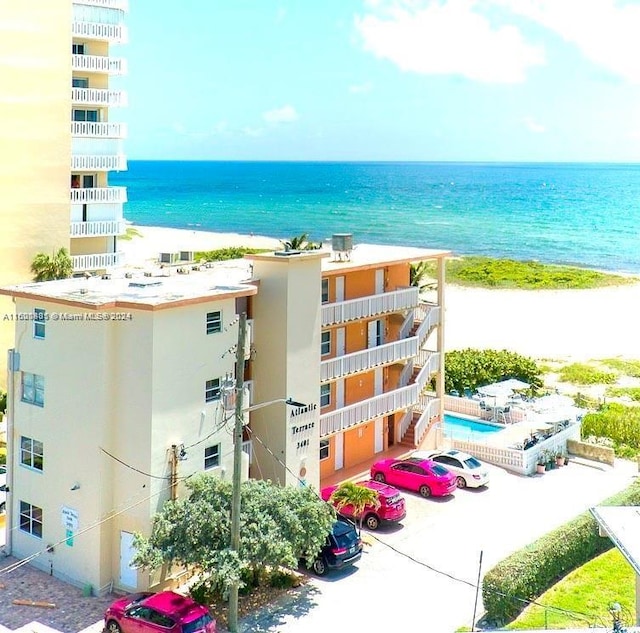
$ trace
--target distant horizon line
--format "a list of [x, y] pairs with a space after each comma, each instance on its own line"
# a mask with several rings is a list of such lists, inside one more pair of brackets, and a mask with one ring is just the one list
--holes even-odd
[[223, 163], [264, 163], [333, 164], [459, 164], [482, 165], [546, 165], [550, 164], [561, 165], [640, 165], [640, 161], [604, 161], [538, 160], [362, 160], [348, 159], [344, 160], [332, 159], [217, 159], [156, 158], [128, 158], [128, 162], [155, 162], [160, 163], [164, 162]]

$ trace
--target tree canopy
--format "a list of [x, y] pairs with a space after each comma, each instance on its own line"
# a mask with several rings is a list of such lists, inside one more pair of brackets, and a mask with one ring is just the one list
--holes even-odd
[[151, 535], [147, 538], [137, 533], [134, 543], [137, 552], [132, 564], [145, 569], [154, 569], [163, 564], [174, 564], [200, 571], [209, 578], [212, 584], [225, 589], [233, 582], [242, 583], [242, 573], [246, 570], [256, 571], [265, 566], [295, 568], [301, 559], [314, 559], [325, 541], [335, 520], [335, 512], [331, 506], [321, 500], [311, 488], [280, 487], [270, 482], [249, 480], [243, 483], [241, 489], [240, 542], [239, 553], [229, 551], [230, 538], [232, 486], [230, 482], [207, 475], [200, 475], [185, 482], [190, 492], [187, 498], [167, 502], [159, 513], [155, 514]]
[[367, 506], [371, 506], [378, 508], [380, 504], [377, 491], [358, 484], [351, 481], [344, 481], [335, 489], [331, 495], [330, 500], [336, 506], [339, 511], [348, 506], [352, 506], [354, 515], [359, 521], [360, 528], [361, 530], [364, 516], [364, 511]]
[[50, 255], [41, 252], [35, 255], [31, 265], [31, 271], [34, 275], [34, 281], [38, 282], [68, 278], [72, 276], [73, 272], [73, 265], [72, 260], [67, 249], [63, 247]]

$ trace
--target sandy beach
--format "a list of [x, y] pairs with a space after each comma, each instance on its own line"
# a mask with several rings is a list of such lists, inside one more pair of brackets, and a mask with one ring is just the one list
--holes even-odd
[[[512, 290], [493, 290], [447, 286], [446, 295], [446, 323], [445, 338], [447, 351], [469, 347], [512, 350], [535, 358], [584, 360], [619, 356], [640, 359], [640, 336], [635, 332], [640, 315], [640, 284], [589, 290], [530, 291]], [[119, 241], [119, 249], [124, 251], [127, 262], [132, 265], [140, 265], [157, 258], [159, 252], [185, 250], [211, 250], [228, 246], [246, 246], [258, 248], [278, 248], [282, 245], [278, 239], [261, 236], [152, 227], [134, 226], [141, 236]]]

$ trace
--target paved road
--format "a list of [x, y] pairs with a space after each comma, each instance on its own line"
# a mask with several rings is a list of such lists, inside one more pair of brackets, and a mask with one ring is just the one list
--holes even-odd
[[244, 631], [272, 633], [346, 631], [423, 631], [431, 633], [450, 633], [460, 626], [471, 624], [475, 598], [475, 589], [446, 576], [443, 572], [474, 584], [477, 578], [479, 555], [483, 551], [483, 571], [488, 569], [507, 555], [627, 486], [638, 473], [636, 463], [617, 461], [615, 468], [594, 468], [576, 463], [533, 477], [516, 476], [496, 467], [491, 467], [491, 483], [486, 489], [457, 491], [449, 500], [425, 500], [407, 493], [408, 516], [401, 528], [375, 532], [376, 537], [433, 568], [423, 567], [374, 540], [359, 563], [350, 570], [322, 579], [314, 579], [305, 596], [260, 619], [244, 622]]

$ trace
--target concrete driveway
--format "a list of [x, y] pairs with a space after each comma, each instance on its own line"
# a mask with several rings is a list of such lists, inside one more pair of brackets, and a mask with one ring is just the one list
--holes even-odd
[[[497, 467], [491, 467], [491, 483], [486, 489], [457, 491], [454, 497], [445, 500], [424, 499], [406, 492], [408, 514], [402, 527], [380, 530], [364, 538], [370, 542], [361, 561], [352, 569], [320, 579], [314, 579], [303, 595], [255, 618], [243, 622], [243, 631], [326, 633], [330, 631], [428, 631], [432, 633], [450, 633], [462, 625], [471, 626], [476, 590], [462, 581], [475, 585], [481, 551], [484, 572], [507, 555], [629, 485], [638, 473], [636, 464], [619, 460], [613, 468], [605, 466], [592, 467], [575, 462], [542, 475], [527, 477], [512, 475]], [[383, 544], [399, 549], [401, 555]], [[478, 616], [483, 612], [479, 604]]]

